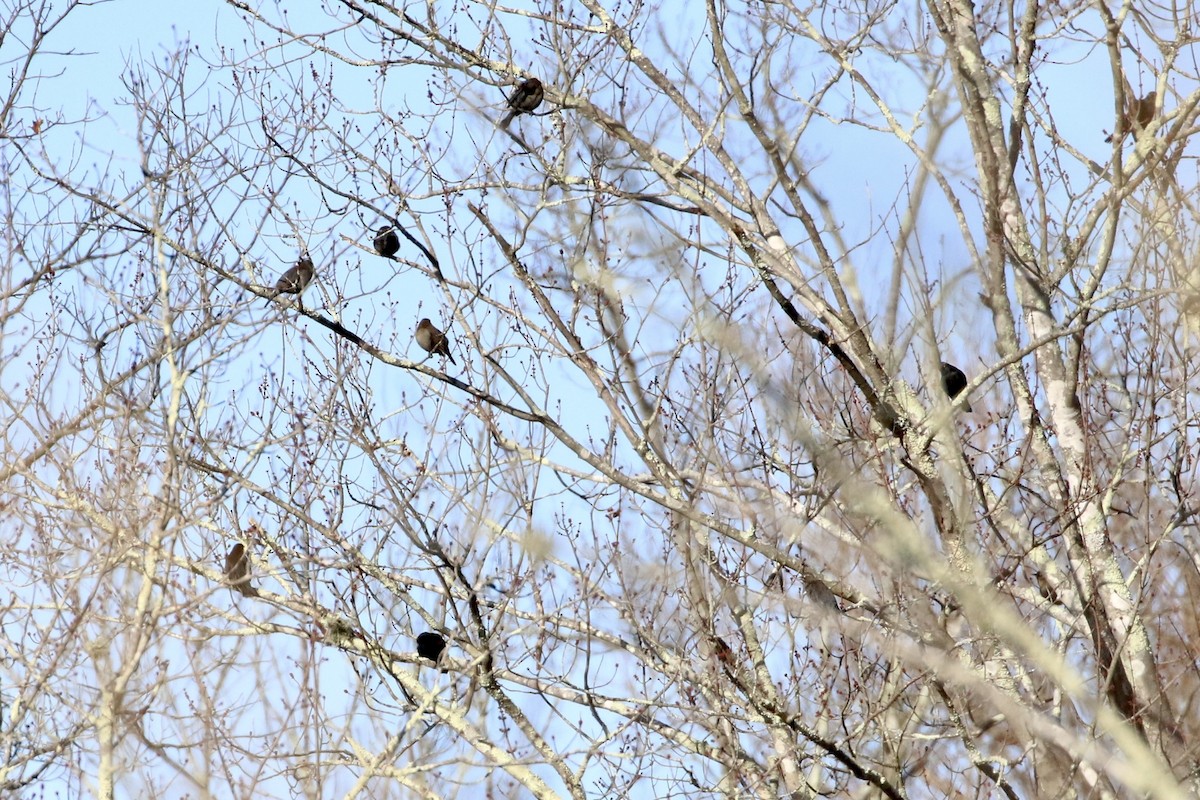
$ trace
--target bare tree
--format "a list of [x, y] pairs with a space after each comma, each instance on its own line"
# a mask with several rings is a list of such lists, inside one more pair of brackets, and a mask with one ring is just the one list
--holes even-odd
[[[341, 0], [326, 7], [229, 1], [212, 7], [222, 42], [194, 41], [129, 64], [109, 109], [126, 133], [116, 142], [50, 105], [33, 85], [74, 78], [59, 21], [119, 14], [119, 6], [14, 5], [0, 47], [14, 78], [3, 112], [8, 268], [0, 297], [6, 426], [3, 505], [11, 520], [0, 683], [1, 786], [102, 796], [587, 797], [1182, 797], [1197, 789], [1197, 664], [1193, 379], [1198, 344], [1194, 132], [1200, 91], [1187, 9], [998, 3], [708, 3], [677, 16], [644, 4], [408, 5]], [[416, 645], [424, 632], [447, 640], [435, 664]], [[941, 361], [961, 367], [968, 383], [943, 386]], [[379, 256], [374, 239], [391, 227], [401, 246]]]

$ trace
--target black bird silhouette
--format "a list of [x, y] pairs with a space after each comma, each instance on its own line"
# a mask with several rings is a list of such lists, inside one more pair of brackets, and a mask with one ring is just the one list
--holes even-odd
[[528, 78], [520, 83], [508, 98], [507, 104], [511, 110], [499, 123], [500, 129], [506, 129], [514, 118], [520, 114], [532, 112], [542, 103], [544, 96], [544, 91], [541, 81], [536, 78]]
[[225, 557], [224, 572], [226, 578], [232, 588], [247, 597], [257, 597], [258, 593], [250, 583], [250, 563], [243, 543], [237, 542], [231, 549]]
[[[957, 367], [946, 362], [941, 362], [941, 377], [944, 390], [952, 400], [964, 391], [968, 382], [964, 373]], [[973, 411], [968, 401], [964, 403], [964, 410], [968, 412]]]
[[432, 324], [428, 318], [423, 318], [419, 323], [416, 329], [414, 338], [419, 346], [428, 353], [447, 356], [452, 363], [456, 363], [449, 349], [446, 335]]
[[397, 234], [392, 226], [385, 226], [378, 229], [377, 234], [374, 238], [373, 245], [376, 252], [381, 256], [391, 259], [397, 254], [400, 248], [400, 242]]
[[432, 632], [423, 632], [416, 637], [418, 655], [435, 663], [439, 663], [440, 657], [446, 646], [446, 641], [444, 637], [439, 634]]
[[287, 270], [278, 280], [275, 285], [273, 296], [276, 297], [281, 294], [291, 294], [300, 295], [313, 279], [315, 275], [315, 269], [313, 263], [308, 254], [304, 253], [296, 264]]

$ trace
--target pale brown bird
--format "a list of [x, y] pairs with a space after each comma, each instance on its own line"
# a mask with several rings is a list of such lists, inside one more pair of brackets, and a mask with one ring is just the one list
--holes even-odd
[[1145, 97], [1138, 99], [1131, 92], [1127, 94], [1126, 111], [1118, 121], [1117, 129], [1114, 134], [1107, 137], [1105, 143], [1111, 143], [1116, 135], [1123, 139], [1125, 135], [1131, 132], [1137, 133], [1149, 126], [1155, 116], [1157, 93], [1152, 90]]
[[[945, 393], [953, 400], [966, 389], [968, 381], [963, 371], [953, 365], [946, 362], [941, 362], [941, 379]], [[968, 412], [973, 411], [968, 401], [964, 403], [964, 410]]]
[[444, 637], [439, 634], [432, 632], [423, 632], [416, 637], [418, 656], [428, 659], [436, 664], [440, 663], [440, 658], [446, 646], [446, 641]]
[[514, 118], [520, 114], [532, 112], [542, 103], [544, 96], [544, 91], [541, 81], [536, 78], [528, 78], [520, 83], [512, 93], [507, 101], [510, 111], [499, 123], [500, 129], [506, 129]]
[[428, 318], [423, 318], [419, 323], [415, 332], [415, 339], [418, 345], [428, 353], [446, 356], [452, 363], [456, 363], [448, 347], [448, 341], [445, 333], [434, 326]]
[[313, 279], [315, 275], [315, 267], [308, 254], [304, 253], [296, 264], [287, 270], [278, 280], [274, 288], [274, 297], [284, 293], [300, 295]]
[[250, 562], [243, 543], [238, 542], [231, 549], [225, 557], [224, 572], [226, 578], [232, 589], [240, 592], [247, 597], [257, 597], [258, 593], [250, 582]]
[[1156, 91], [1152, 90], [1144, 97], [1137, 101], [1135, 119], [1135, 125], [1141, 129], [1148, 127], [1154, 118], [1157, 104]]
[[374, 238], [373, 243], [374, 249], [379, 255], [389, 259], [394, 258], [400, 248], [400, 242], [397, 234], [392, 226], [385, 226], [378, 229], [377, 234]]

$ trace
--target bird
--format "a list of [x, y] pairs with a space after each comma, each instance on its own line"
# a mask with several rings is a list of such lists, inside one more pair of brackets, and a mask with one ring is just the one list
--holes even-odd
[[542, 103], [544, 96], [544, 90], [540, 80], [532, 77], [522, 81], [508, 98], [507, 104], [510, 109], [509, 113], [500, 121], [499, 126], [502, 130], [507, 128], [513, 119], [520, 114], [532, 112]]
[[[941, 362], [941, 377], [944, 390], [951, 400], [955, 398], [964, 391], [968, 382], [964, 373], [957, 367], [946, 362]], [[964, 403], [964, 410], [968, 412], [973, 411], [968, 401]]]
[[432, 632], [423, 632], [416, 637], [418, 656], [428, 659], [436, 664], [439, 662], [440, 657], [446, 646], [446, 641], [444, 637], [439, 634]]
[[1109, 135], [1105, 140], [1106, 143], [1111, 143], [1116, 135], [1123, 139], [1126, 133], [1144, 130], [1154, 119], [1157, 95], [1156, 91], [1152, 90], [1145, 97], [1138, 99], [1130, 93], [1127, 97], [1127, 109], [1118, 122], [1117, 129], [1113, 135]]
[[400, 242], [395, 230], [392, 226], [385, 226], [378, 229], [377, 234], [374, 238], [373, 243], [374, 249], [379, 255], [389, 259], [394, 258], [400, 248]]
[[714, 636], [712, 640], [715, 655], [720, 662], [730, 667], [736, 667], [736, 661], [732, 650], [726, 641], [722, 638], [718, 636]]
[[456, 363], [448, 347], [448, 341], [445, 333], [434, 326], [428, 318], [423, 318], [418, 324], [415, 333], [415, 339], [418, 345], [428, 353], [447, 356], [451, 363]]
[[1136, 126], [1141, 129], [1148, 127], [1153, 120], [1155, 113], [1157, 101], [1156, 91], [1152, 90], [1144, 97], [1137, 101], [1134, 121]]
[[232, 589], [240, 592], [247, 597], [255, 597], [259, 595], [250, 582], [250, 563], [243, 542], [236, 542], [225, 557], [224, 568], [224, 574]]
[[295, 265], [288, 269], [276, 282], [273, 297], [284, 293], [300, 295], [316, 275], [314, 265], [308, 254], [304, 253]]

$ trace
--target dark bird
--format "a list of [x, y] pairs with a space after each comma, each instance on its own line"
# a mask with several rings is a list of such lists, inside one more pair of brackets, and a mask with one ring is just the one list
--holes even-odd
[[513, 119], [520, 114], [532, 112], [542, 103], [544, 96], [544, 91], [541, 81], [536, 78], [529, 78], [522, 81], [511, 94], [507, 101], [510, 111], [499, 123], [500, 129], [506, 129]]
[[447, 356], [452, 363], [456, 363], [450, 352], [446, 335], [432, 324], [428, 318], [423, 318], [419, 323], [415, 332], [415, 339], [418, 345], [428, 353]]
[[[952, 400], [964, 391], [968, 382], [964, 373], [957, 367], [946, 362], [941, 362], [941, 377], [944, 390]], [[968, 412], [973, 410], [968, 402], [964, 402], [964, 410]]]
[[392, 226], [385, 226], [378, 229], [377, 234], [374, 238], [373, 245], [376, 252], [381, 256], [391, 259], [397, 254], [400, 248], [400, 242], [397, 234]]
[[1153, 121], [1155, 115], [1156, 101], [1156, 91], [1150, 91], [1145, 97], [1138, 99], [1131, 93], [1127, 94], [1127, 109], [1118, 122], [1116, 133], [1106, 138], [1105, 143], [1111, 143], [1116, 135], [1122, 139], [1131, 131], [1135, 132], [1143, 130]]
[[1043, 571], [1039, 570], [1035, 572], [1035, 579], [1038, 591], [1041, 596], [1049, 602], [1053, 604], [1061, 603], [1060, 597], [1058, 592], [1054, 585]]
[[225, 557], [224, 572], [226, 578], [232, 588], [247, 597], [257, 597], [257, 592], [250, 582], [250, 562], [243, 543], [238, 542], [231, 549]]
[[714, 636], [712, 641], [714, 649], [714, 653], [718, 660], [727, 666], [732, 668], [736, 668], [736, 661], [732, 650], [725, 640], [718, 636]]
[[432, 632], [423, 632], [416, 637], [418, 655], [431, 661], [437, 664], [446, 646], [446, 641], [444, 637], [439, 634]]
[[297, 263], [286, 271], [275, 284], [274, 297], [282, 293], [300, 295], [313, 279], [315, 275], [315, 269], [312, 261], [306, 252], [301, 257]]

